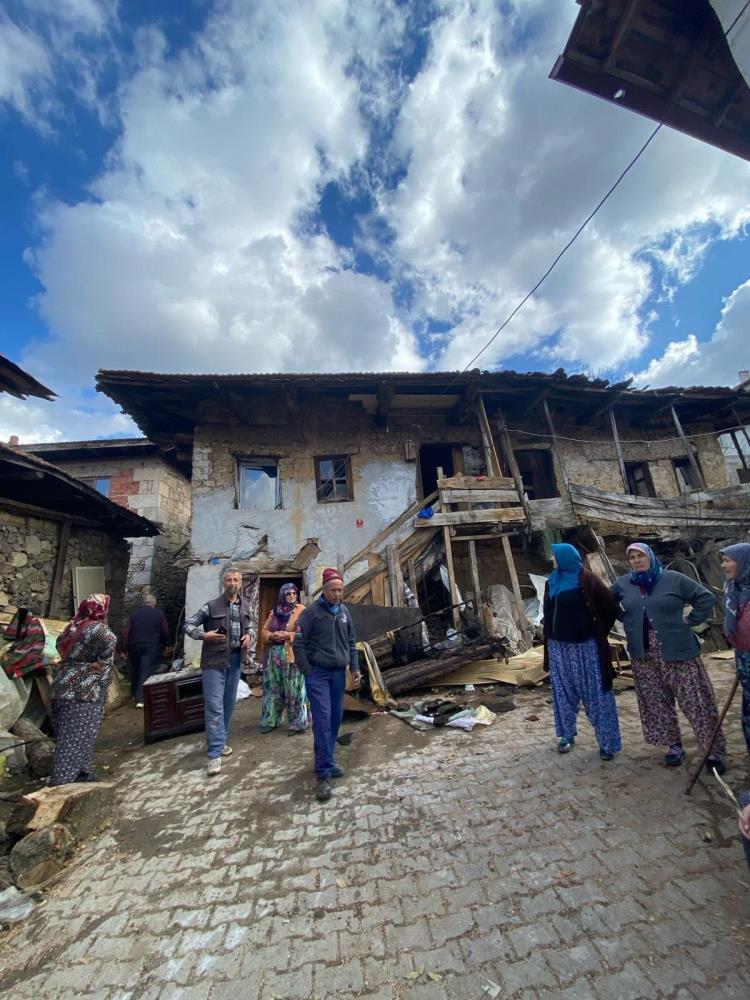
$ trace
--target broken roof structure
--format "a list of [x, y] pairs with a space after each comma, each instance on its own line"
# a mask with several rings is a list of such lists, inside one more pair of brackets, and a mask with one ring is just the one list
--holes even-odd
[[[735, 57], [749, 47], [738, 48], [734, 45], [744, 23], [719, 0], [623, 0], [578, 0], [581, 8], [566, 45], [550, 73], [550, 77], [638, 113], [750, 161], [750, 86]], [[724, 33], [731, 28], [735, 56]], [[743, 15], [750, 20], [750, 7]]]
[[23, 400], [31, 396], [52, 401], [57, 395], [5, 356], [0, 353], [0, 392], [4, 391], [17, 398]]
[[105, 497], [96, 490], [39, 457], [0, 443], [0, 505], [12, 511], [49, 519], [65, 520], [97, 528], [122, 537], [138, 537], [158, 535], [160, 531], [151, 521], [132, 512]]

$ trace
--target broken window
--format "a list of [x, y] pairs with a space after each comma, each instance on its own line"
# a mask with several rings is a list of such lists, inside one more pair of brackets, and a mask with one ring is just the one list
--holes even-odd
[[281, 500], [281, 487], [277, 461], [269, 458], [247, 458], [238, 461], [238, 505], [240, 509], [280, 509], [282, 505]]
[[[680, 493], [690, 492], [694, 490], [700, 490], [702, 487], [699, 477], [689, 458], [685, 456], [672, 460], [675, 475]], [[696, 465], [698, 461], [696, 457]]]
[[316, 495], [318, 503], [345, 501], [353, 500], [353, 493], [350, 456], [346, 455], [330, 455], [315, 457]]
[[103, 495], [109, 498], [111, 477], [100, 477], [96, 478], [85, 478], [81, 481], [90, 487], [95, 489]]
[[560, 496], [555, 479], [551, 456], [549, 449], [519, 449], [514, 452], [526, 493], [531, 500], [554, 498]]
[[647, 462], [625, 462], [625, 468], [629, 491], [632, 495], [644, 497], [654, 497], [656, 496], [649, 468]]

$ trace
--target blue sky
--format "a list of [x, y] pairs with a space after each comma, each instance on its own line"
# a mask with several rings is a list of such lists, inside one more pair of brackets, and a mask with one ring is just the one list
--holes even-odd
[[[25, 441], [131, 434], [134, 426], [91, 387], [99, 367], [168, 371], [451, 370], [465, 366], [545, 268], [651, 131], [652, 123], [547, 79], [579, 10], [574, 0], [437, 0], [412, 5], [397, 0], [274, 0], [168, 3], [150, 0], [6, 0], [0, 20], [0, 195], [4, 209], [0, 241], [0, 324], [3, 351], [60, 393], [54, 405], [0, 398], [0, 438], [16, 433]], [[616, 379], [632, 373], [640, 384], [735, 384], [739, 369], [750, 367], [750, 164], [664, 128], [555, 273], [478, 361], [484, 369], [581, 370]]]

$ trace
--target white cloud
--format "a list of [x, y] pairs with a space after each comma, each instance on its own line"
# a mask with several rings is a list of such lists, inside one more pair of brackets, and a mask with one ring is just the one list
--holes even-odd
[[[118, 24], [114, 0], [41, 0], [50, 16], [28, 21], [44, 44], [29, 64], [54, 100], [50, 79], [68, 58], [82, 84], [82, 99], [122, 129], [86, 199], [70, 205], [38, 194], [40, 237], [26, 257], [44, 288], [35, 303], [51, 334], [29, 352], [64, 395], [58, 410], [62, 433], [79, 436], [87, 400], [79, 394], [99, 366], [184, 371], [233, 371], [458, 368], [467, 363], [536, 280], [648, 134], [651, 124], [546, 78], [575, 18], [576, 6], [553, 0], [443, 2], [425, 34], [428, 55], [409, 80], [403, 67], [427, 9], [390, 0], [221, 1], [189, 48], [174, 56], [156, 27], [136, 34], [134, 65], [126, 74], [111, 40]], [[477, 363], [486, 368], [534, 352], [540, 363], [614, 372], [641, 356], [648, 343], [652, 297], [667, 297], [696, 274], [715, 240], [733, 238], [750, 215], [746, 163], [665, 129], [540, 291]], [[364, 186], [378, 202], [357, 245], [376, 259], [377, 274], [356, 273], [356, 253], [333, 242], [316, 220], [322, 190], [332, 181], [356, 193]], [[114, 61], [123, 75], [115, 95], [102, 107], [98, 73]], [[77, 35], [98, 40], [97, 56], [85, 77], [74, 50]], [[93, 421], [106, 434], [109, 410], [99, 404]], [[384, 179], [397, 165], [403, 173], [395, 190]], [[454, 327], [448, 334], [430, 335], [433, 321]], [[55, 30], [61, 52], [51, 55], [51, 30]], [[30, 102], [30, 82], [17, 99]]]
[[49, 85], [52, 75], [50, 61], [45, 46], [32, 32], [23, 29], [0, 10], [0, 103], [7, 103], [29, 122], [38, 123], [35, 97]]
[[646, 368], [635, 376], [637, 385], [656, 387], [668, 385], [704, 385], [708, 386], [737, 385], [739, 381], [739, 371], [750, 369], [750, 279], [733, 291], [724, 303], [720, 320], [710, 340], [701, 344], [692, 333], [683, 340], [669, 343], [661, 357], [652, 360]]

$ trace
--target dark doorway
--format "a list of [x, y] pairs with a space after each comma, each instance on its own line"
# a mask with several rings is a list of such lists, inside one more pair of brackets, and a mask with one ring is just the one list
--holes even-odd
[[453, 457], [454, 444], [425, 444], [420, 447], [419, 459], [422, 490], [422, 496], [426, 497], [437, 489], [437, 468], [442, 468], [444, 476], [453, 476], [455, 472]]
[[647, 462], [625, 462], [625, 468], [629, 491], [633, 496], [648, 497], [656, 497], [649, 467]]
[[519, 449], [514, 452], [524, 486], [529, 499], [536, 500], [558, 497], [560, 495], [555, 480], [553, 466], [550, 451], [546, 449]]

